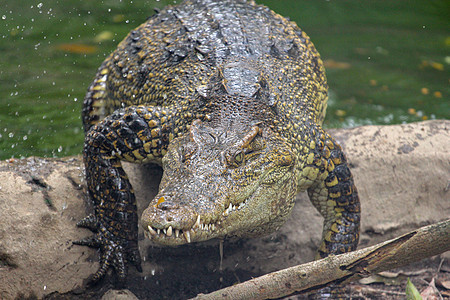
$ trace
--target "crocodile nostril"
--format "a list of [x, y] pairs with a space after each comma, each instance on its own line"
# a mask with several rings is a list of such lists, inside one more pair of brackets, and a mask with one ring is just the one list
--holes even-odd
[[157, 206], [157, 208], [165, 211], [170, 210], [174, 208], [175, 208], [176, 205], [172, 202], [168, 201], [166, 201], [159, 203]]

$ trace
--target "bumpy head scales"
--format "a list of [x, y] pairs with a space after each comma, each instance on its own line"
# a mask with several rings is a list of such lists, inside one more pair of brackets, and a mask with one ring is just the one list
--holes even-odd
[[269, 130], [259, 126], [261, 122], [246, 125], [242, 124], [229, 124], [222, 126], [213, 123], [196, 120], [192, 124], [188, 133], [172, 141], [163, 160], [164, 173], [158, 194], [143, 213], [142, 222], [147, 236], [155, 242], [166, 245], [175, 245], [230, 236], [254, 236], [274, 230], [284, 221], [293, 205], [292, 199], [295, 195], [296, 187], [294, 164], [294, 155], [289, 147]]

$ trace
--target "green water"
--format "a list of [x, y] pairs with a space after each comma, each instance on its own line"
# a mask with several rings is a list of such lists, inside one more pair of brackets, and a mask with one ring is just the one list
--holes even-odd
[[[423, 119], [450, 119], [449, 86], [450, 50], [450, 6], [448, 0], [436, 1], [292, 1], [269, 0], [257, 2], [264, 3], [282, 15], [288, 16], [310, 35], [327, 65], [327, 72], [330, 89], [330, 101], [325, 127], [350, 127], [369, 124], [394, 124], [419, 121]], [[130, 30], [142, 23], [152, 13], [155, 6], [160, 8], [173, 1], [108, 0], [100, 1], [70, 0], [27, 1], [22, 0], [7, 0], [2, 2], [0, 12], [0, 159], [25, 157], [33, 155], [50, 157], [71, 155], [81, 153], [83, 137], [80, 115], [81, 104], [86, 90], [100, 64]]]

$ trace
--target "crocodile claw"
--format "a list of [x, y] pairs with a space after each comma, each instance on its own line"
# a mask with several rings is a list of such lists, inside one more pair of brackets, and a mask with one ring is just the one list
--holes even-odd
[[[106, 274], [111, 266], [115, 270], [120, 282], [126, 281], [127, 271], [126, 263], [129, 262], [134, 265], [139, 272], [142, 272], [141, 261], [140, 254], [136, 243], [114, 236], [98, 223], [94, 216], [89, 216], [76, 224], [81, 227], [86, 227], [96, 232], [95, 234], [87, 238], [71, 242], [74, 243], [73, 244], [87, 246], [100, 249], [100, 266], [96, 273], [91, 276], [89, 282], [95, 283], [101, 280]], [[86, 223], [87, 220], [92, 221], [99, 226], [98, 230], [92, 227], [93, 223]]]
[[76, 224], [79, 227], [81, 227], [89, 229], [94, 232], [96, 232], [99, 224], [98, 223], [96, 216], [93, 214], [91, 214], [81, 220]]

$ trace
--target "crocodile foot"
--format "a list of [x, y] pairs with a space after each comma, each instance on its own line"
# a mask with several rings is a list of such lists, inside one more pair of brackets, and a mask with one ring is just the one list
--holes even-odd
[[113, 233], [107, 230], [105, 226], [93, 215], [90, 215], [77, 223], [77, 226], [87, 228], [94, 232], [94, 236], [71, 242], [77, 245], [82, 245], [100, 249], [100, 266], [96, 273], [89, 278], [90, 283], [95, 283], [101, 280], [105, 275], [110, 267], [114, 268], [118, 276], [120, 282], [124, 282], [127, 275], [127, 262], [133, 264], [139, 272], [142, 272], [141, 261], [140, 254], [136, 243], [119, 237]]

